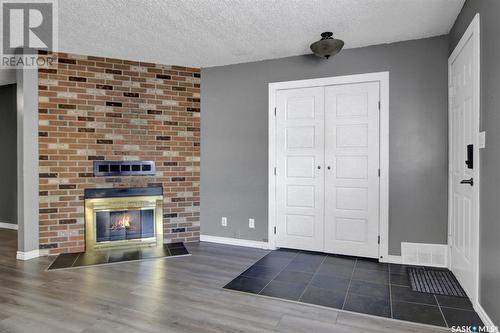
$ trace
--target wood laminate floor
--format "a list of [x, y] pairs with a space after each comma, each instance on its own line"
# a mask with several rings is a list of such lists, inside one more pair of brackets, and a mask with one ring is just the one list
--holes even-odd
[[16, 260], [16, 231], [0, 229], [0, 332], [80, 332], [84, 333], [105, 332], [194, 332], [198, 333], [245, 332], [351, 332], [446, 332], [436, 328], [319, 307], [246, 294], [223, 289], [221, 287], [269, 252], [263, 250], [206, 243], [185, 244], [192, 256], [125, 263], [72, 270], [49, 272], [45, 270], [54, 258], [44, 257], [24, 262]]

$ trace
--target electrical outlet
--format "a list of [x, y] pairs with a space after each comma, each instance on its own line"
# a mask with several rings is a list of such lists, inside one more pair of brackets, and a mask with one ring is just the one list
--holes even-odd
[[255, 219], [251, 218], [249, 220], [249, 228], [253, 228], [251, 229], [255, 228]]
[[225, 227], [227, 226], [227, 217], [222, 217], [221, 221], [221, 225]]

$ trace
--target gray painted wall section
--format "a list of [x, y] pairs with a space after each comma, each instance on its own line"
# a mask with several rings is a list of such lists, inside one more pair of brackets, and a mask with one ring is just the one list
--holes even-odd
[[36, 69], [31, 69], [27, 70], [17, 70], [17, 153], [18, 175], [17, 179], [18, 199], [18, 251], [23, 252], [27, 252], [39, 249], [39, 228], [38, 217], [39, 209], [38, 150], [38, 74]]
[[17, 131], [16, 86], [14, 83], [8, 85], [0, 86], [0, 153], [2, 157], [2, 163], [0, 163], [0, 173], [3, 177], [0, 189], [0, 222], [6, 223], [17, 224], [17, 184], [16, 180], [17, 170]]
[[16, 75], [17, 77], [16, 70], [14, 69], [6, 69], [4, 68], [0, 70], [0, 86], [12, 84], [15, 84], [17, 80]]
[[480, 13], [481, 57], [481, 130], [486, 132], [486, 148], [481, 151], [481, 184], [480, 195], [481, 199], [480, 214], [480, 283], [479, 302], [496, 325], [500, 325], [500, 262], [498, 258], [500, 253], [500, 207], [499, 203], [500, 193], [500, 82], [500, 22], [499, 18], [500, 10], [500, 0], [467, 0], [450, 34], [450, 54], [471, 22], [476, 13]]
[[[268, 82], [274, 82], [384, 71], [390, 71], [390, 171], [389, 254], [399, 255], [401, 241], [433, 243], [447, 243], [447, 72], [448, 40], [447, 36], [433, 38], [345, 50], [328, 61], [311, 56], [299, 56], [265, 61], [202, 69], [201, 104], [201, 234], [261, 241], [267, 240], [268, 150]], [[256, 229], [249, 229], [247, 220], [252, 217], [256, 219]], [[228, 216], [228, 227], [221, 227], [221, 216]]]

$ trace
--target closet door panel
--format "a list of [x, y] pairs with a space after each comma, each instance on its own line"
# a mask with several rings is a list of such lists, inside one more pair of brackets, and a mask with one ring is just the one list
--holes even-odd
[[379, 200], [379, 83], [361, 83], [325, 87], [325, 162], [327, 167], [325, 177], [325, 252], [378, 258]]
[[276, 124], [277, 142], [277, 186], [276, 190], [277, 214], [277, 246], [281, 247], [319, 251], [323, 251], [324, 233], [324, 108], [324, 88], [312, 88], [281, 90], [277, 92], [277, 120]]

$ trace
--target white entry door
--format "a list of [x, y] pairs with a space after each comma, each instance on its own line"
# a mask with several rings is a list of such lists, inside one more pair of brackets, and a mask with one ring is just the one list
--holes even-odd
[[479, 184], [479, 154], [477, 138], [479, 129], [478, 90], [478, 81], [479, 61], [477, 31], [474, 30], [474, 24], [479, 22], [473, 22], [450, 58], [449, 63], [449, 88], [450, 99], [449, 118], [450, 160], [449, 164], [450, 174], [449, 241], [451, 261], [450, 268], [474, 303], [476, 295], [478, 230]]
[[282, 247], [378, 258], [379, 203], [379, 101], [380, 93], [379, 82], [278, 90], [276, 96], [276, 247]]
[[276, 133], [277, 157], [277, 169], [276, 173], [277, 181], [276, 195], [277, 211], [277, 246], [281, 247], [302, 249], [314, 251], [323, 251], [324, 183], [324, 88], [320, 87], [299, 89], [282, 90], [277, 93], [277, 125]]
[[379, 82], [371, 82], [325, 87], [325, 94], [326, 135], [325, 144], [326, 175], [325, 190], [325, 252], [378, 258], [379, 212], [379, 144]]

